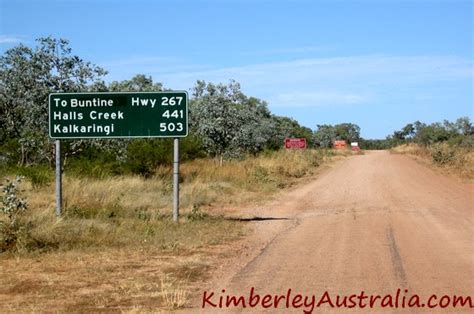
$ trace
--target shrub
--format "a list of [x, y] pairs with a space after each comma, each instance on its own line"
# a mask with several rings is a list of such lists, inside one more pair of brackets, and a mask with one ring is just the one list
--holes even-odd
[[473, 149], [474, 147], [474, 134], [470, 134], [472, 135], [465, 136], [462, 141], [460, 145], [461, 147]]
[[194, 205], [190, 213], [188, 213], [187, 218], [187, 220], [192, 222], [197, 221], [199, 221], [204, 219], [208, 216], [200, 209], [200, 207], [196, 205]]
[[17, 139], [11, 139], [7, 138], [6, 140], [1, 140], [0, 138], [0, 164], [7, 164], [14, 163], [19, 160], [20, 160], [20, 147], [21, 147]]
[[23, 167], [19, 169], [20, 174], [30, 180], [33, 188], [37, 189], [41, 187], [46, 186], [53, 180], [53, 173], [52, 169], [47, 166], [33, 166], [31, 167]]
[[8, 180], [3, 188], [3, 193], [1, 211], [3, 217], [0, 221], [0, 250], [3, 251], [17, 247], [18, 241], [22, 235], [26, 231], [26, 226], [21, 219], [22, 214], [27, 210], [27, 202], [18, 196], [18, 187], [23, 177], [18, 177], [14, 180]]
[[264, 183], [269, 181], [270, 177], [269, 178], [270, 174], [267, 168], [258, 165], [253, 169], [252, 173], [252, 177], [258, 182]]
[[456, 155], [456, 151], [455, 147], [447, 145], [448, 144], [434, 144], [430, 149], [431, 156], [434, 162], [439, 165], [453, 164], [455, 160]]
[[116, 155], [107, 151], [101, 151], [94, 147], [88, 147], [82, 151], [80, 155], [70, 157], [69, 159], [65, 160], [64, 171], [68, 174], [79, 177], [89, 177], [101, 179], [107, 178], [113, 176], [125, 174], [129, 172], [126, 168], [124, 162], [119, 161]]

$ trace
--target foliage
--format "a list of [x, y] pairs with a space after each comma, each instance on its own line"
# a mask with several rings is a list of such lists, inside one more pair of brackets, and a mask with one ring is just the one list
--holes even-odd
[[168, 139], [163, 140], [149, 139], [141, 139], [139, 140], [132, 141], [128, 147], [128, 153], [127, 164], [130, 168], [132, 172], [148, 177], [152, 175], [155, 168], [161, 164], [172, 164], [172, 153], [173, 149], [172, 140]]
[[426, 160], [432, 162], [434, 165], [442, 167], [444, 171], [455, 174], [463, 178], [470, 180], [474, 179], [474, 146], [470, 146], [454, 145], [448, 142], [441, 142], [428, 146], [412, 143], [400, 145], [391, 149], [391, 152], [399, 154], [405, 154], [412, 155], [422, 160]]
[[41, 187], [46, 186], [53, 181], [54, 177], [53, 171], [50, 167], [43, 165], [37, 165], [39, 166], [18, 167], [18, 173], [26, 178], [30, 181], [33, 188], [37, 189]]
[[452, 146], [470, 147], [474, 147], [474, 128], [468, 117], [462, 117], [453, 122], [446, 120], [429, 124], [424, 123], [417, 121], [409, 123], [400, 129], [395, 131], [384, 140], [370, 140], [362, 139], [360, 143], [361, 148], [366, 149], [389, 149], [400, 145], [412, 143], [419, 144], [428, 147], [440, 143], [446, 143]]
[[86, 90], [88, 85], [97, 81], [102, 76], [106, 74], [105, 70], [81, 59], [71, 53], [68, 40], [62, 39], [55, 39], [51, 37], [37, 39], [37, 47], [33, 48], [22, 45], [9, 49], [0, 58], [0, 122], [2, 129], [0, 144], [4, 143], [8, 140], [14, 139], [18, 144], [20, 157], [19, 164], [39, 163], [45, 160], [51, 163], [54, 153], [47, 135], [47, 119], [48, 95], [52, 92], [74, 92]]
[[357, 142], [360, 138], [360, 128], [358, 125], [350, 123], [341, 123], [343, 124], [339, 124], [335, 125], [336, 133], [336, 139], [339, 140], [344, 140], [349, 143], [352, 142]]
[[[162, 83], [156, 82], [149, 76], [138, 74], [128, 80], [116, 81], [106, 84], [101, 78], [106, 74], [105, 70], [90, 63], [73, 54], [67, 40], [47, 37], [38, 39], [36, 47], [18, 46], [6, 51], [0, 58], [0, 122], [2, 126], [0, 133], [0, 162], [9, 165], [17, 162], [20, 166], [39, 165], [52, 165], [54, 160], [54, 148], [47, 134], [47, 106], [49, 92], [111, 92], [122, 91], [155, 92], [166, 90]], [[276, 150], [282, 148], [285, 137], [305, 137], [311, 147], [313, 141], [312, 130], [300, 125], [294, 119], [272, 115], [265, 101], [245, 95], [237, 82], [231, 81], [227, 84], [216, 84], [197, 81], [193, 91], [193, 98], [190, 105], [190, 136], [182, 140], [180, 152], [183, 160], [203, 157], [207, 155], [223, 157], [242, 157], [248, 154], [256, 154], [266, 149]], [[111, 174], [137, 173], [147, 176], [151, 175], [159, 165], [170, 162], [171, 154], [170, 140], [86, 139], [88, 140], [61, 140], [64, 168], [80, 175], [91, 175], [95, 177], [102, 177]], [[48, 184], [48, 178], [45, 173], [35, 172], [35, 167], [28, 168], [20, 167], [35, 185]]]
[[[86, 177], [103, 178], [120, 175], [129, 174], [139, 174], [145, 177], [149, 177], [155, 173], [156, 168], [162, 165], [170, 166], [172, 164], [173, 148], [171, 139], [135, 139], [127, 143], [126, 150], [123, 156], [118, 156], [118, 153], [111, 150], [101, 150], [94, 146], [87, 147], [81, 154], [70, 159], [65, 168], [66, 173], [81, 177]], [[191, 134], [188, 137], [180, 139], [180, 161], [191, 160], [197, 158], [202, 158], [206, 156], [199, 138]]]
[[317, 125], [317, 129], [314, 134], [314, 140], [317, 146], [324, 148], [328, 148], [332, 147], [333, 143], [337, 136], [335, 127], [331, 125]]
[[273, 115], [272, 118], [274, 122], [274, 129], [270, 130], [271, 134], [271, 138], [268, 145], [268, 148], [275, 149], [279, 149], [284, 142], [285, 138], [305, 138], [307, 141], [309, 147], [313, 146], [313, 134], [312, 130], [306, 127], [301, 126], [297, 121], [293, 119], [288, 117], [278, 116]]
[[436, 164], [441, 165], [450, 164], [454, 162], [456, 155], [456, 148], [445, 144], [437, 143], [430, 147], [430, 153], [433, 160]]
[[361, 139], [359, 142], [359, 146], [361, 149], [370, 150], [382, 150], [389, 149], [392, 147], [391, 142], [385, 139]]
[[194, 205], [191, 210], [187, 215], [187, 220], [192, 222], [195, 221], [199, 221], [204, 219], [208, 217], [201, 209], [199, 206], [195, 205]]
[[314, 141], [317, 147], [327, 148], [332, 147], [334, 140], [343, 140], [348, 143], [353, 142], [358, 142], [360, 139], [360, 128], [358, 125], [350, 123], [343, 123], [335, 125], [317, 125], [317, 128], [314, 134]]
[[231, 81], [228, 85], [208, 83], [198, 80], [193, 90], [193, 99], [190, 110], [191, 124], [192, 131], [202, 138], [203, 145], [208, 153], [215, 156], [238, 156], [244, 153], [256, 153], [264, 149], [269, 141], [274, 124], [266, 103], [256, 98], [244, 96], [238, 83]]
[[21, 216], [28, 208], [26, 200], [22, 199], [18, 194], [18, 187], [23, 177], [18, 177], [14, 180], [7, 180], [3, 188], [2, 205], [0, 209], [1, 214], [6, 219], [0, 220], [0, 235], [1, 239], [0, 248], [2, 250], [11, 249], [15, 247], [19, 238], [25, 227], [20, 220]]
[[427, 146], [443, 142], [447, 142], [453, 145], [460, 145], [469, 146], [469, 139], [474, 133], [474, 128], [468, 117], [462, 117], [453, 122], [446, 120], [442, 122], [438, 122], [427, 124], [417, 121], [408, 124], [398, 131], [387, 137], [387, 140], [392, 147], [398, 145], [412, 142]]
[[148, 77], [142, 74], [139, 74], [134, 76], [131, 80], [118, 81], [114, 81], [108, 86], [107, 91], [114, 92], [124, 92], [128, 91], [141, 92], [156, 92], [163, 91], [163, 87], [162, 83], [154, 83], [152, 78], [149, 75]]
[[65, 173], [78, 177], [104, 178], [116, 175], [126, 174], [128, 171], [126, 163], [121, 161], [121, 158], [118, 158], [117, 154], [109, 150], [102, 150], [95, 146], [87, 146], [82, 150], [80, 154], [73, 156], [66, 161], [64, 169]]
[[[446, 121], [428, 124], [417, 121], [410, 123], [383, 140], [361, 139], [359, 126], [353, 123], [327, 124], [318, 125], [314, 132], [291, 118], [272, 115], [265, 101], [244, 94], [239, 83], [232, 80], [227, 84], [216, 84], [198, 80], [193, 88], [189, 114], [190, 136], [181, 140], [180, 151], [182, 161], [209, 156], [224, 158], [254, 155], [266, 150], [279, 150], [283, 145], [284, 139], [290, 137], [306, 138], [310, 147], [330, 148], [334, 140], [358, 141], [361, 147], [367, 149], [384, 149], [411, 142], [427, 146], [442, 142], [463, 147], [473, 147], [474, 129], [469, 117], [462, 117], [453, 122]], [[154, 92], [166, 90], [161, 82], [154, 82], [151, 77], [139, 73], [128, 80], [116, 81], [106, 84], [101, 78], [106, 74], [105, 70], [81, 59], [73, 54], [67, 40], [48, 37], [38, 39], [36, 47], [31, 48], [21, 44], [5, 52], [0, 58], [0, 147], [0, 163], [8, 168], [16, 163], [20, 173], [27, 177], [36, 188], [51, 182], [51, 172], [46, 169], [54, 163], [54, 149], [47, 135], [47, 106], [48, 94], [53, 91], [64, 92], [92, 91], [109, 92], [123, 91]], [[171, 140], [157, 139], [128, 140], [124, 139], [90, 139], [86, 140], [62, 140], [63, 163], [66, 171], [83, 176], [102, 177], [132, 173], [151, 177], [161, 165], [171, 164], [172, 149]]]

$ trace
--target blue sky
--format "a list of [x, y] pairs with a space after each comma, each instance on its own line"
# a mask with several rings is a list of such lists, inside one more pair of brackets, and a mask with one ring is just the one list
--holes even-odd
[[0, 53], [20, 43], [33, 46], [35, 38], [49, 35], [69, 39], [74, 53], [87, 60], [104, 67], [109, 71], [106, 81], [128, 79], [139, 73], [150, 75], [168, 88], [189, 90], [198, 78], [213, 82], [228, 82], [230, 78], [237, 80], [246, 94], [266, 100], [272, 112], [294, 118], [304, 125], [314, 129], [316, 125], [349, 122], [358, 123], [365, 138], [382, 138], [412, 121], [435, 122], [465, 116], [473, 117], [473, 1], [440, 0], [398, 1], [393, 0], [325, 1], [224, 1], [89, 1], [14, 1], [0, 0]]

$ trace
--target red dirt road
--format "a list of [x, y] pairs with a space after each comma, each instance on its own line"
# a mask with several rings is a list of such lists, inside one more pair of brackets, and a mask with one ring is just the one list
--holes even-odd
[[[210, 300], [215, 303], [219, 301], [219, 296], [235, 295], [248, 297], [251, 286], [260, 294], [285, 295], [290, 288], [294, 294], [315, 295], [317, 299], [327, 290], [332, 296], [358, 294], [363, 290], [368, 294], [384, 295], [389, 294], [395, 295], [397, 289], [408, 289], [407, 298], [417, 293], [424, 303], [430, 295], [461, 295], [474, 297], [474, 267], [473, 186], [442, 175], [406, 157], [383, 151], [350, 157], [340, 162], [313, 181], [296, 189], [281, 199], [272, 202], [250, 214], [268, 218], [288, 218], [288, 220], [268, 220], [255, 222], [255, 235], [249, 242], [248, 247], [261, 246], [258, 252], [250, 250], [234, 262], [227, 273], [215, 279], [212, 287], [206, 291], [216, 293]], [[473, 310], [448, 307], [444, 309], [402, 309], [384, 308], [364, 309], [356, 308], [351, 310], [332, 308], [327, 304], [315, 309], [313, 313], [340, 312], [395, 312], [412, 313], [416, 311], [449, 313]], [[219, 313], [239, 312], [250, 313], [263, 313], [262, 307], [239, 309], [232, 308], [215, 310]], [[302, 313], [305, 307], [294, 309], [279, 305], [280, 311]], [[210, 312], [209, 306], [201, 310], [202, 294], [193, 311]], [[277, 309], [271, 308], [264, 313], [274, 313]]]

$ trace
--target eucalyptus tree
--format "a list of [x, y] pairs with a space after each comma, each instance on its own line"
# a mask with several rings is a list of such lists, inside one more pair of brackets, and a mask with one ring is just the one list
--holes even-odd
[[193, 97], [190, 107], [191, 130], [201, 138], [204, 146], [209, 154], [222, 158], [226, 157], [239, 156], [246, 153], [257, 153], [267, 146], [272, 135], [272, 129], [274, 125], [271, 114], [265, 102], [253, 97], [248, 97], [241, 91], [240, 84], [232, 80], [227, 85], [208, 83], [204, 81], [198, 81], [193, 89]]
[[332, 147], [333, 143], [337, 136], [336, 128], [332, 125], [317, 125], [317, 129], [314, 133], [314, 141], [316, 145], [322, 148], [327, 148]]
[[36, 39], [37, 46], [32, 48], [21, 44], [6, 51], [0, 58], [0, 121], [2, 132], [0, 140], [2, 145], [6, 140], [13, 140], [18, 143], [20, 154], [19, 163], [24, 164], [41, 162], [45, 159], [51, 161], [53, 154], [51, 143], [48, 137], [48, 95], [52, 92], [71, 92], [86, 91], [89, 84], [98, 84], [100, 78], [106, 74], [105, 70], [84, 60], [73, 54], [68, 41], [64, 39], [57, 39], [50, 37]]
[[125, 91], [134, 92], [158, 92], [163, 91], [163, 84], [159, 82], [154, 82], [151, 76], [147, 76], [143, 74], [137, 74], [129, 80], [118, 81], [114, 81], [108, 85], [108, 90], [112, 92], [127, 92]]

